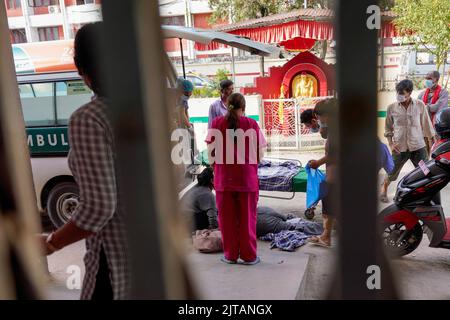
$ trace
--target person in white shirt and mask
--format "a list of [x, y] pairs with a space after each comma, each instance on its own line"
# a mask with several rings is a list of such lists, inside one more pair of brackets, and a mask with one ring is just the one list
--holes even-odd
[[384, 202], [388, 202], [387, 192], [390, 183], [398, 179], [399, 174], [405, 163], [410, 159], [416, 168], [421, 161], [427, 161], [429, 157], [428, 151], [430, 146], [434, 143], [435, 132], [426, 106], [421, 100], [412, 98], [413, 84], [411, 80], [407, 79], [401, 81], [396, 85], [397, 97], [397, 101], [388, 106], [385, 124], [385, 136], [388, 140], [394, 163], [394, 170], [388, 174], [383, 182], [380, 201]]

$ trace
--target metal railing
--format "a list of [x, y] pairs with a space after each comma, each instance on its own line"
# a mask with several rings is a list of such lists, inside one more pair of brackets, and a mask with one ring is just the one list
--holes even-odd
[[317, 134], [313, 133], [301, 123], [300, 116], [303, 111], [309, 109], [313, 109], [318, 102], [331, 97], [329, 96], [323, 96], [321, 97], [285, 99], [268, 99], [262, 100], [261, 111], [260, 110], [261, 118], [260, 122], [268, 142], [268, 149], [272, 151], [275, 150], [295, 150], [304, 151], [319, 150], [323, 149], [325, 141]]

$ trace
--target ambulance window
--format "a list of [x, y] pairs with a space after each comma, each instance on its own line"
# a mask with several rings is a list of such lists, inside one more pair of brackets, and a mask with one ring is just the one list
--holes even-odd
[[73, 80], [69, 81], [62, 81], [56, 83], [56, 99], [57, 121], [57, 125], [67, 125], [70, 117], [73, 112], [91, 100], [93, 94], [89, 88], [85, 84], [82, 80]]
[[23, 84], [19, 85], [19, 89], [23, 113], [26, 126], [28, 127], [51, 126], [55, 124], [55, 116], [53, 88], [53, 83], [45, 83]]
[[53, 95], [53, 83], [35, 83], [37, 84], [32, 84], [33, 89], [35, 96], [35, 97], [39, 98], [48, 97], [52, 97]]
[[33, 98], [34, 96], [34, 95], [31, 84], [22, 84], [20, 85], [19, 86], [19, 94], [21, 99], [24, 98]]

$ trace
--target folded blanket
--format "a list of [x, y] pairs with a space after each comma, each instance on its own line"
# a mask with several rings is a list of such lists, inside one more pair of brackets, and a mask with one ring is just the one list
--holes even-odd
[[304, 245], [307, 241], [310, 236], [309, 236], [302, 232], [298, 231], [282, 231], [276, 234], [270, 233], [260, 238], [261, 240], [266, 241], [272, 241], [270, 247], [271, 249], [276, 248], [286, 251], [293, 252], [297, 248]]
[[297, 175], [301, 168], [296, 162], [290, 161], [279, 162], [275, 161], [262, 160], [258, 167], [258, 172], [259, 184], [260, 190], [270, 191], [274, 191], [293, 192], [293, 177]]

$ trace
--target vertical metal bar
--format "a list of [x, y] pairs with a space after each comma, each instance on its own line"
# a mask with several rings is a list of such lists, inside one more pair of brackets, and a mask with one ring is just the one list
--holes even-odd
[[71, 39], [72, 37], [72, 30], [68, 21], [67, 9], [65, 4], [65, 0], [59, 0], [59, 4], [61, 9], [61, 13], [63, 22], [63, 27], [64, 39], [67, 40]]
[[37, 219], [38, 215], [32, 177], [29, 152], [26, 143], [25, 126], [21, 109], [10, 41], [5, 6], [5, 2], [1, 0], [0, 5], [0, 140], [0, 284], [0, 299], [38, 299], [42, 297], [43, 279], [41, 266], [38, 262], [40, 250], [36, 237], [39, 228]]
[[264, 60], [264, 56], [261, 56], [260, 59], [260, 76], [263, 77], [265, 76], [265, 71]]
[[235, 62], [234, 47], [230, 47], [231, 49], [231, 57], [232, 61], [231, 65], [232, 79], [233, 83], [236, 83], [236, 75], [235, 66]]
[[260, 114], [259, 124], [262, 130], [265, 131], [266, 127], [265, 122], [265, 100], [261, 98], [263, 97], [261, 95], [260, 98], [260, 109], [259, 116]]
[[56, 82], [52, 82], [53, 101], [54, 120], [54, 125], [57, 126], [58, 124], [58, 118], [57, 105], [56, 86]]
[[30, 16], [31, 15], [32, 15], [33, 8], [30, 7], [27, 0], [21, 0], [21, 4], [22, 12], [25, 24], [25, 30], [27, 41], [28, 42], [30, 42], [39, 41], [39, 37], [36, 28], [31, 27]]
[[184, 266], [182, 252], [176, 245], [184, 235], [177, 214], [177, 200], [172, 162], [170, 156], [169, 112], [165, 97], [167, 85], [165, 76], [163, 43], [160, 31], [160, 21], [157, 1], [137, 0], [129, 0], [126, 7], [121, 0], [103, 1], [104, 29], [101, 41], [102, 62], [111, 111], [111, 116], [116, 138], [118, 183], [120, 198], [126, 215], [131, 261], [132, 292], [131, 299], [180, 299], [192, 296], [192, 290], [188, 283], [187, 270]]
[[180, 48], [182, 64], [183, 78], [186, 79], [186, 74], [185, 65], [184, 56], [183, 47], [182, 38], [179, 38]]
[[[338, 218], [339, 236], [339, 262], [330, 297], [341, 299], [388, 299], [397, 297], [389, 265], [382, 249], [377, 228], [377, 163], [378, 155], [377, 132], [377, 29], [371, 30], [366, 26], [369, 15], [365, 12], [369, 6], [377, 3], [371, 0], [347, 1], [342, 0], [337, 3], [335, 23], [337, 34], [337, 78], [339, 105], [337, 114], [333, 116], [329, 125], [331, 132], [329, 138], [331, 155], [337, 160], [337, 175], [333, 192], [334, 208]], [[381, 289], [370, 289], [367, 284], [369, 276], [368, 266], [378, 266], [380, 269]], [[364, 73], [355, 73], [355, 70], [364, 70]]]
[[295, 124], [296, 145], [296, 150], [300, 150], [301, 144], [301, 124], [299, 120], [300, 118], [299, 113], [300, 115], [300, 104], [298, 99], [296, 99], [294, 104]]
[[385, 90], [385, 63], [384, 58], [385, 60], [384, 44], [384, 40], [381, 34], [380, 32], [380, 35], [380, 59], [380, 90]]

